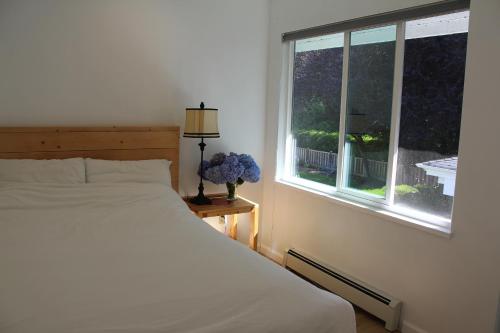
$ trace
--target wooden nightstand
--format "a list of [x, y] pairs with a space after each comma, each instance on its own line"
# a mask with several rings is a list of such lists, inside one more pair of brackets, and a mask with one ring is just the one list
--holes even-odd
[[237, 235], [238, 214], [245, 213], [249, 213], [251, 218], [250, 225], [250, 232], [248, 246], [254, 250], [257, 250], [258, 234], [259, 205], [241, 197], [234, 201], [227, 201], [226, 198], [227, 194], [214, 194], [206, 196], [213, 200], [211, 205], [194, 205], [187, 200], [191, 197], [185, 197], [184, 200], [194, 214], [201, 218], [223, 216], [229, 216], [229, 235], [232, 239], [236, 239]]

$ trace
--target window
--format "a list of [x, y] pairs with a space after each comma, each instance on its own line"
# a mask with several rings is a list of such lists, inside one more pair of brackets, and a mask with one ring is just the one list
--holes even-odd
[[354, 29], [328, 35], [291, 41], [291, 60], [287, 138], [283, 156], [284, 161], [280, 176], [283, 180], [353, 200], [374, 205], [416, 219], [437, 224], [448, 223], [451, 219], [458, 155], [469, 11], [463, 11], [412, 20], [394, 22], [372, 27]]
[[340, 116], [343, 61], [344, 33], [296, 41], [295, 48], [293, 82], [293, 112], [291, 116], [291, 130], [294, 140], [293, 147], [294, 151], [293, 172], [295, 176], [331, 186], [336, 186], [336, 177]]
[[377, 163], [387, 165], [389, 153], [389, 136], [391, 125], [392, 102], [396, 35], [396, 25], [391, 25], [377, 28], [355, 31], [350, 34], [347, 103], [347, 114], [345, 122], [344, 151], [344, 182], [343, 186], [347, 189], [352, 189], [363, 192], [375, 197], [381, 198], [385, 197], [387, 170], [375, 170], [373, 160]]
[[401, 114], [396, 182], [395, 204], [400, 207], [413, 208], [446, 218], [451, 219], [457, 164], [458, 146], [459, 142], [467, 42], [468, 12], [463, 12], [406, 22]]

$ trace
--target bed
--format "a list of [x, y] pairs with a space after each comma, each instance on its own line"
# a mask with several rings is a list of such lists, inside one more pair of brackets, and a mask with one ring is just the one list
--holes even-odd
[[355, 332], [354, 313], [351, 305], [343, 299], [309, 284], [253, 251], [217, 232], [192, 214], [178, 194], [179, 129], [175, 127], [160, 128], [49, 129], [0, 129], [0, 158], [33, 158], [37, 159], [79, 157], [131, 160], [164, 158], [172, 161], [171, 170], [172, 187], [153, 183], [52, 184], [0, 182], [0, 332], [100, 333], [173, 332]]

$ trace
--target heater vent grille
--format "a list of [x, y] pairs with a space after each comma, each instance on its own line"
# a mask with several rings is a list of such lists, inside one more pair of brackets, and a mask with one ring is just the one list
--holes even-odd
[[367, 288], [356, 282], [355, 282], [348, 278], [343, 276], [320, 264], [315, 262], [308, 258], [298, 253], [293, 250], [289, 250], [288, 254], [297, 258], [316, 268], [329, 275], [360, 291], [369, 296], [374, 298], [383, 303], [387, 305], [390, 304], [391, 300]]
[[285, 267], [292, 272], [323, 289], [330, 291], [342, 297], [386, 322], [386, 329], [392, 331], [398, 329], [399, 318], [402, 305], [400, 301], [360, 281], [322, 263], [293, 249], [286, 251], [285, 260]]

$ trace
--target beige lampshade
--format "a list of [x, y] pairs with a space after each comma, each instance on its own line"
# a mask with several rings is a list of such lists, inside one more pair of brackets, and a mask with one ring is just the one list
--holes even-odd
[[186, 115], [184, 133], [183, 137], [198, 138], [219, 138], [220, 136], [218, 128], [218, 109], [204, 108], [203, 103], [200, 108], [186, 108]]

